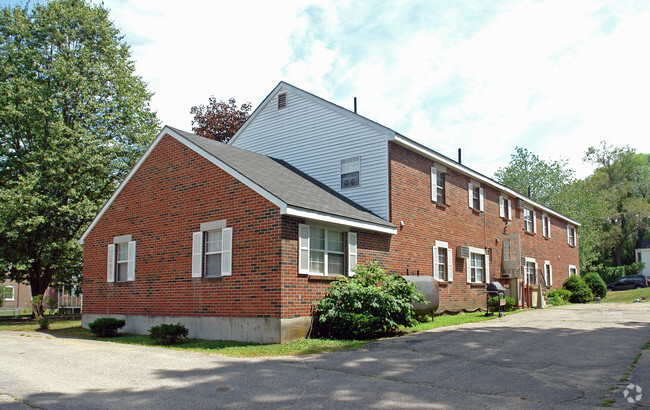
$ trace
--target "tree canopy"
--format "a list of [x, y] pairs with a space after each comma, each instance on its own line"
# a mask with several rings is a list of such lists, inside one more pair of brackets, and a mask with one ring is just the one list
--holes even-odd
[[82, 264], [80, 235], [153, 139], [159, 124], [150, 107], [151, 95], [142, 79], [135, 75], [128, 45], [123, 42], [118, 30], [108, 18], [108, 12], [102, 5], [93, 5], [81, 0], [57, 0], [31, 7], [3, 7], [0, 13], [0, 276], [31, 284], [33, 295], [42, 294], [51, 283], [57, 286], [72, 283], [80, 278]]
[[202, 105], [191, 107], [191, 114], [195, 114], [192, 123], [192, 130], [198, 135], [222, 142], [228, 142], [232, 137], [247, 120], [252, 107], [250, 103], [244, 103], [238, 108], [234, 98], [230, 98], [227, 103], [221, 100], [217, 102], [216, 97], [210, 96], [208, 106]]

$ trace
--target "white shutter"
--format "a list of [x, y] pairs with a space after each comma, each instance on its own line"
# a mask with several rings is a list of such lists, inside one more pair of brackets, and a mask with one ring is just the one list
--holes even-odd
[[300, 224], [299, 227], [299, 273], [304, 274], [309, 274], [309, 243], [310, 229], [308, 225]]
[[221, 276], [228, 276], [232, 275], [232, 244], [233, 228], [228, 227], [222, 229], [222, 247], [221, 270]]
[[509, 220], [512, 220], [512, 212], [511, 210], [512, 206], [512, 202], [509, 198], [507, 201], [507, 216]]
[[203, 245], [203, 232], [193, 232], [192, 249], [192, 277], [202, 277], [202, 267]]
[[550, 238], [551, 238], [551, 229], [550, 216], [547, 216], [546, 222], [547, 224], [547, 237]]
[[469, 207], [472, 208], [473, 208], [473, 185], [472, 183], [468, 183], [468, 197]]
[[490, 260], [489, 255], [486, 254], [485, 257], [485, 283], [490, 283]]
[[467, 282], [467, 283], [471, 283], [471, 266], [470, 268], [471, 262], [471, 256], [470, 254], [470, 258], [465, 259], [466, 268]]
[[433, 202], [437, 202], [437, 169], [433, 167], [431, 167], [431, 199]]
[[532, 211], [533, 233], [537, 233], [536, 228], [536, 211]]
[[484, 192], [483, 188], [479, 188], [479, 209], [482, 213], [484, 210]]
[[453, 274], [454, 270], [453, 265], [454, 267], [453, 260], [453, 252], [451, 248], [447, 248], [447, 262], [448, 266], [447, 267], [448, 281], [451, 282], [453, 281]]
[[438, 271], [438, 265], [439, 261], [438, 254], [438, 248], [437, 246], [433, 246], [432, 250], [433, 270], [433, 276], [435, 279], [442, 280], [442, 278], [439, 278]]
[[548, 266], [549, 268], [549, 286], [553, 286], [553, 278], [552, 269], [552, 265], [549, 264]]
[[127, 281], [135, 281], [135, 269], [136, 247], [136, 241], [129, 241], [128, 244], [127, 270]]
[[536, 262], [534, 262], [534, 270], [535, 268], [534, 275], [536, 283], [537, 284], [539, 284], [537, 280], [538, 276], [538, 263]]
[[354, 270], [357, 264], [357, 233], [349, 232], [348, 235], [348, 270], [349, 276], [353, 276], [355, 274]]
[[505, 218], [506, 214], [505, 205], [506, 205], [506, 201], [501, 195], [499, 198], [499, 215], [501, 218]]
[[107, 282], [114, 282], [115, 280], [115, 245], [113, 244], [109, 244], [108, 246], [107, 265]]
[[567, 243], [571, 244], [570, 243], [570, 226], [567, 225]]

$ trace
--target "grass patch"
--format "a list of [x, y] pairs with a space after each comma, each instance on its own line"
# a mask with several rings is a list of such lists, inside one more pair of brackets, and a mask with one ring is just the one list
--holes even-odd
[[[300, 339], [282, 344], [267, 344], [197, 339], [188, 339], [180, 345], [164, 346], [157, 345], [148, 335], [141, 335], [122, 333], [116, 338], [102, 338], [98, 337], [88, 330], [81, 328], [81, 320], [53, 319], [50, 323], [50, 329], [41, 333], [50, 334], [54, 336], [67, 337], [164, 348], [176, 350], [191, 351], [207, 354], [216, 354], [235, 357], [291, 356], [313, 354], [361, 348], [372, 340]], [[434, 321], [429, 318], [427, 322], [420, 323], [413, 327], [400, 329], [401, 334], [415, 333], [435, 328], [494, 319], [497, 315], [485, 316], [484, 312], [475, 312], [436, 317]], [[6, 330], [34, 332], [38, 329], [38, 321], [31, 320], [16, 320], [0, 322], [0, 330]]]
[[606, 297], [600, 301], [595, 303], [633, 303], [635, 299], [645, 297], [646, 299], [640, 302], [648, 302], [650, 299], [650, 287], [645, 288], [620, 291], [608, 291]]

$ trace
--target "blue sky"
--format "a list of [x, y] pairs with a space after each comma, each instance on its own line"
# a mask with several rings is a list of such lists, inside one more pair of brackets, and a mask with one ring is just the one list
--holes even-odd
[[454, 159], [458, 148], [463, 148], [463, 163], [487, 175], [506, 165], [516, 146], [523, 146], [544, 159], [566, 157], [581, 178], [592, 170], [582, 159], [585, 149], [604, 140], [617, 145], [629, 145], [641, 152], [650, 152], [650, 56], [647, 45], [650, 34], [650, 1], [412, 1], [314, 2], [291, 0], [278, 2], [260, 1], [234, 2], [230, 1], [104, 0], [111, 18], [130, 44], [137, 70], [155, 94], [152, 105], [163, 123], [191, 131], [190, 106], [206, 103], [212, 94], [219, 99], [234, 97], [240, 102], [251, 101], [255, 108], [281, 79], [351, 110], [354, 96], [358, 98], [359, 113]]

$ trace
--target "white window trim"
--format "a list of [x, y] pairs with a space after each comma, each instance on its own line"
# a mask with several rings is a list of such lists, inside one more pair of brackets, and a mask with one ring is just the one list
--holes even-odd
[[[574, 225], [568, 224], [567, 225], [567, 243], [571, 246], [576, 247], [577, 245], [577, 231]], [[571, 243], [571, 239], [573, 239], [573, 243]]]
[[537, 284], [537, 279], [538, 263], [537, 263], [535, 258], [524, 257], [524, 283], [529, 284], [530, 284], [528, 278], [528, 264], [532, 264], [533, 265], [535, 281], [536, 282], [532, 284]]
[[[12, 290], [11, 294], [11, 298], [4, 298], [4, 301], [15, 301], [15, 287], [12, 285], [4, 285], [3, 286], [5, 289], [5, 293], [7, 288]], [[4, 293], [3, 293], [0, 297], [4, 297]]]
[[[361, 175], [361, 155], [343, 158], [339, 161], [339, 172], [340, 190], [346, 190], [359, 188], [362, 186]], [[343, 174], [344, 176], [343, 169], [343, 161], [349, 161], [355, 159], [358, 166], [357, 170], [352, 172], [358, 172], [358, 182], [356, 186], [343, 187], [342, 180]], [[349, 171], [345, 174], [351, 173]]]
[[[477, 211], [484, 212], [484, 190], [478, 182], [474, 181], [470, 181], [468, 184], [468, 202], [469, 208]], [[478, 187], [479, 194], [479, 207], [477, 210], [474, 206], [474, 190]]]
[[[545, 260], [544, 263], [544, 278], [547, 283], [548, 288], [553, 286], [553, 277], [552, 266], [550, 262], [551, 261]], [[548, 268], [548, 277], [546, 276], [547, 272], [547, 266]]]
[[[442, 188], [442, 200], [441, 204], [444, 204], [446, 201], [446, 176], [445, 178], [446, 171], [446, 167], [442, 166], [434, 165], [436, 166], [431, 167], [431, 199], [433, 203], [438, 203], [437, 196], [438, 198], [438, 190]], [[439, 187], [437, 183], [438, 175], [439, 174], [443, 175], [443, 186]]]
[[[527, 232], [536, 234], [537, 232], [536, 215], [536, 211], [533, 209], [527, 206], [526, 205], [523, 209], [524, 230]], [[526, 214], [527, 210], [531, 217], [531, 222], [530, 220], [532, 230], [529, 230], [527, 225]]]
[[113, 243], [108, 245], [107, 260], [107, 282], [119, 282], [116, 280], [118, 265], [116, 250], [117, 245], [122, 244], [127, 244], [127, 258], [126, 262], [127, 266], [127, 277], [126, 281], [118, 281], [122, 283], [135, 281], [136, 244], [136, 241], [131, 240], [131, 235], [122, 235], [114, 238]]
[[[453, 282], [453, 251], [449, 246], [447, 242], [440, 241], [436, 240], [432, 250], [433, 274], [434, 279], [438, 281], [449, 282]], [[437, 268], [439, 264], [438, 258], [439, 258], [438, 252], [440, 248], [446, 249], [446, 256], [447, 260], [446, 267], [446, 279], [444, 280], [436, 277], [437, 273]]]
[[512, 220], [512, 202], [507, 195], [501, 194], [499, 197], [499, 215], [500, 217], [505, 219]]
[[[577, 267], [574, 265], [569, 265], [568, 268], [569, 277], [573, 275], [577, 275], [578, 273]], [[572, 274], [572, 270], [576, 271]]]
[[[470, 251], [470, 256], [466, 262], [466, 277], [467, 283], [489, 283], [490, 272], [489, 265], [490, 261], [485, 249], [480, 248], [468, 247]], [[482, 255], [484, 259], [483, 274], [483, 281], [479, 282], [476, 281], [472, 281], [471, 266], [472, 254]]]
[[[299, 232], [298, 241], [299, 252], [298, 259], [298, 274], [325, 276], [335, 276], [339, 274], [328, 274], [328, 253], [334, 253], [339, 254], [339, 251], [329, 251], [327, 244], [327, 235], [328, 231], [343, 233], [346, 231], [342, 230], [338, 230], [322, 226], [315, 225], [299, 224], [298, 234]], [[313, 228], [323, 229], [325, 232], [325, 244], [323, 265], [323, 273], [317, 272], [311, 272], [309, 266], [309, 256], [311, 251], [310, 236], [310, 229]], [[348, 233], [348, 266], [347, 270], [349, 275], [351, 271], [349, 255], [350, 256], [349, 250], [350, 233]], [[345, 248], [341, 254], [345, 256], [346, 254]], [[303, 251], [306, 251], [306, 260], [305, 257]], [[352, 234], [356, 239], [356, 233]]]
[[542, 215], [543, 235], [543, 236], [547, 238], [551, 238], [551, 226], [550, 217], [547, 213], [543, 213]]
[[204, 244], [204, 237], [206, 232], [216, 231], [220, 230], [222, 232], [221, 269], [221, 276], [211, 276], [208, 278], [217, 278], [232, 275], [232, 257], [233, 235], [233, 227], [228, 227], [225, 220], [202, 223], [200, 227], [201, 230], [192, 234], [192, 251], [191, 274], [191, 278], [200, 278], [205, 277], [205, 259], [206, 254]]

